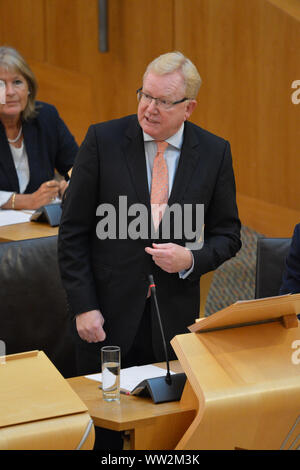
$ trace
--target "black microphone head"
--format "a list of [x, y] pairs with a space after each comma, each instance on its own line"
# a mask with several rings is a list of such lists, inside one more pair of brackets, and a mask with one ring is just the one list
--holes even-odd
[[150, 274], [149, 273], [148, 278], [150, 284], [154, 284], [154, 281], [153, 276], [154, 275]]

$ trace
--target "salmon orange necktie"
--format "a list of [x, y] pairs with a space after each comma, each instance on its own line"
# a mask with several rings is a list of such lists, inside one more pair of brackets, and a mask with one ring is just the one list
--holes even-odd
[[164, 157], [164, 153], [167, 147], [168, 147], [168, 143], [163, 141], [157, 141], [157, 153], [154, 159], [152, 174], [151, 193], [151, 207], [152, 217], [155, 229], [157, 230], [161, 220], [167, 204], [168, 200], [169, 185], [168, 182], [168, 169], [167, 164]]

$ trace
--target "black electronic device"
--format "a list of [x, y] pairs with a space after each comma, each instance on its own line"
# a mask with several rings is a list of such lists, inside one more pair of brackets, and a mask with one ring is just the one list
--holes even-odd
[[61, 207], [61, 203], [52, 203], [54, 204], [50, 204], [42, 206], [33, 213], [29, 221], [44, 222], [45, 222], [54, 227], [59, 225], [62, 211]]

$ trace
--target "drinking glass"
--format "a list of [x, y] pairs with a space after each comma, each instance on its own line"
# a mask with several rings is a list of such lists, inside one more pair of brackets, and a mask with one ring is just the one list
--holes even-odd
[[120, 347], [116, 346], [106, 346], [101, 348], [102, 379], [102, 387], [103, 399], [108, 402], [120, 401]]

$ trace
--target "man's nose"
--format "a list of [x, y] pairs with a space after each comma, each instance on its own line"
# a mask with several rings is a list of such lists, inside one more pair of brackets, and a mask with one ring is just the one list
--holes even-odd
[[156, 100], [153, 97], [152, 99], [148, 106], [148, 111], [153, 112], [157, 112], [158, 110], [158, 108]]

